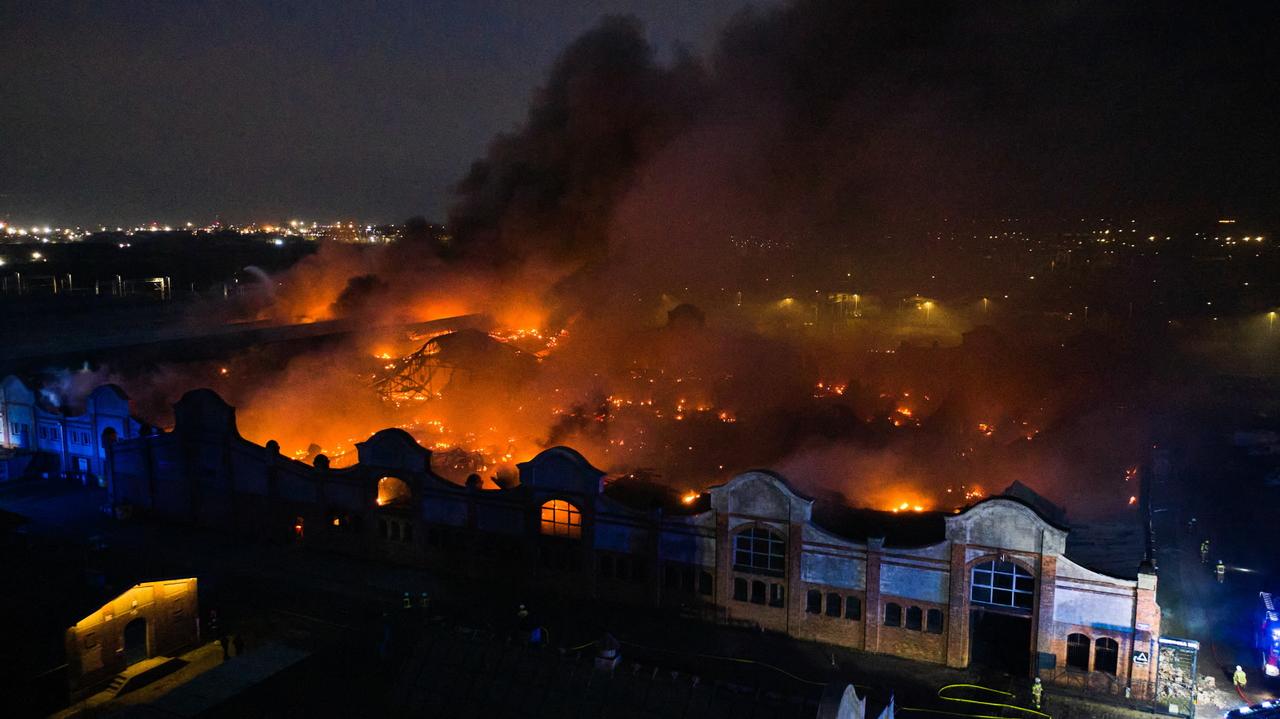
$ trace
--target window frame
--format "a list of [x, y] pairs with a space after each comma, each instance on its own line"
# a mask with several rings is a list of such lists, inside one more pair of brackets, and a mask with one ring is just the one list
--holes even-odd
[[862, 602], [861, 597], [854, 595], [847, 595], [844, 600], [845, 606], [844, 619], [854, 621], [861, 621], [862, 617]]
[[905, 629], [913, 631], [923, 631], [924, 614], [922, 609], [918, 606], [913, 605], [906, 608], [903, 625]]
[[824, 615], [830, 618], [841, 618], [843, 611], [843, 603], [842, 596], [835, 592], [828, 592], [825, 597]]
[[770, 528], [762, 526], [752, 526], [740, 530], [733, 536], [733, 571], [766, 576], [783, 577], [786, 573], [787, 549], [785, 537]]
[[945, 627], [945, 617], [943, 611], [937, 608], [929, 608], [926, 613], [925, 626], [924, 633], [937, 634], [943, 634]]
[[890, 602], [885, 604], [883, 625], [887, 627], [899, 627], [902, 625], [903, 613], [903, 607], [895, 602]]
[[[1066, 645], [1065, 666], [1068, 670], [1083, 671], [1090, 671], [1090, 663], [1093, 641], [1089, 636], [1078, 632], [1074, 632], [1067, 635]], [[1083, 652], [1083, 667], [1077, 662], [1073, 662], [1073, 659], [1077, 660], [1081, 658], [1080, 652]]]
[[1108, 636], [1099, 636], [1093, 642], [1093, 671], [1109, 674], [1114, 676], [1118, 675], [1120, 645], [1118, 641]]
[[1020, 612], [1029, 612], [1033, 610], [1036, 596], [1036, 577], [1026, 569], [1013, 561], [993, 559], [975, 564], [970, 571], [970, 601], [975, 604]]
[[582, 532], [583, 516], [581, 511], [575, 504], [564, 499], [550, 499], [540, 504], [540, 533], [545, 536], [573, 539], [580, 539]]

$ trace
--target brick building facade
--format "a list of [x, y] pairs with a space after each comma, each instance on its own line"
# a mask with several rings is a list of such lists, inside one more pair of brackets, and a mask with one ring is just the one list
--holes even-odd
[[605, 476], [572, 448], [554, 447], [519, 465], [520, 485], [502, 490], [455, 484], [431, 472], [431, 453], [399, 429], [382, 430], [357, 446], [359, 462], [349, 468], [331, 468], [322, 456], [310, 465], [284, 457], [273, 441], [261, 447], [238, 436], [233, 409], [209, 390], [196, 390], [175, 404], [175, 430], [119, 441], [112, 454], [112, 499], [135, 512], [280, 539], [481, 580], [498, 576], [532, 591], [680, 610], [713, 621], [753, 625], [799, 638], [957, 667], [979, 662], [1094, 689], [1147, 697], [1154, 677], [1154, 662], [1140, 663], [1160, 634], [1155, 571], [1143, 564], [1130, 579], [1092, 571], [1066, 556], [1067, 528], [1049, 521], [1028, 502], [1001, 495], [952, 513], [902, 516], [836, 508], [815, 520], [815, 502], [769, 471], [749, 471], [705, 492], [694, 504], [637, 510], [606, 488]]
[[0, 463], [0, 480], [16, 478], [24, 473], [64, 475], [95, 483], [104, 482], [110, 446], [115, 440], [136, 437], [141, 431], [142, 425], [131, 417], [129, 399], [116, 385], [102, 385], [89, 394], [80, 410], [74, 411], [52, 405], [47, 399], [14, 375], [0, 380], [0, 447], [8, 451]]

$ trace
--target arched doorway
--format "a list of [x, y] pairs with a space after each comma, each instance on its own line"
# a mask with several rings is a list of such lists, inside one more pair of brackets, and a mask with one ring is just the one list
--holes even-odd
[[124, 628], [124, 656], [126, 665], [132, 665], [148, 658], [147, 625], [145, 618], [140, 617], [129, 622]]
[[1016, 563], [1005, 560], [996, 560], [976, 563], [970, 571], [970, 661], [983, 667], [1007, 673], [1013, 676], [1027, 676], [1031, 669], [1032, 612], [1035, 600], [1035, 578], [1029, 571]]

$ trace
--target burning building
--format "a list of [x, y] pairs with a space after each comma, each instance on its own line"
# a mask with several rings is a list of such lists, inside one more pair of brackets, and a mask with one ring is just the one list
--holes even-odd
[[450, 574], [477, 585], [496, 581], [534, 593], [685, 612], [712, 621], [755, 626], [801, 638], [960, 668], [976, 662], [1028, 675], [1034, 667], [1046, 681], [1087, 685], [1094, 690], [1150, 697], [1154, 667], [1133, 660], [1153, 647], [1161, 631], [1155, 571], [1135, 555], [1123, 575], [1096, 571], [1068, 553], [1069, 528], [1028, 489], [985, 499], [953, 513], [915, 512], [898, 515], [816, 502], [775, 472], [749, 471], [700, 493], [645, 506], [630, 499], [626, 480], [612, 481], [576, 450], [557, 445], [518, 465], [518, 485], [486, 490], [477, 479], [455, 483], [432, 471], [432, 453], [400, 429], [382, 430], [357, 445], [358, 462], [339, 469], [319, 455], [310, 465], [284, 456], [274, 442], [258, 445], [239, 436], [234, 409], [209, 390], [195, 390], [176, 403], [174, 430], [118, 441], [110, 455], [111, 501], [135, 516], [175, 520]]

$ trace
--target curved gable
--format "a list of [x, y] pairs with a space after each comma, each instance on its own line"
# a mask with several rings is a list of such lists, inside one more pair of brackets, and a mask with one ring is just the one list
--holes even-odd
[[88, 407], [95, 413], [103, 413], [125, 415], [129, 414], [130, 404], [129, 398], [122, 388], [114, 384], [105, 384], [97, 387], [89, 395]]
[[238, 434], [236, 426], [234, 407], [228, 404], [213, 390], [204, 388], [187, 391], [174, 406], [175, 422], [175, 431], [188, 431]]
[[1066, 531], [1051, 524], [1023, 503], [1008, 498], [996, 497], [979, 503], [960, 514], [946, 518], [946, 534], [948, 541], [1034, 553], [1061, 555], [1065, 549]]
[[541, 488], [590, 495], [600, 494], [602, 490], [602, 480], [605, 473], [596, 468], [577, 451], [563, 446], [557, 446], [542, 451], [531, 459], [517, 465], [521, 484]]
[[20, 379], [16, 376], [10, 375], [4, 378], [0, 383], [0, 394], [2, 394], [5, 401], [26, 404], [32, 404], [35, 400], [35, 393]]
[[781, 476], [770, 472], [751, 471], [736, 476], [726, 484], [710, 489], [712, 507], [718, 512], [791, 522], [808, 522], [811, 517], [813, 500], [795, 493]]
[[390, 470], [400, 470], [417, 473], [430, 472], [430, 462], [431, 452], [417, 443], [412, 436], [397, 427], [378, 431], [365, 441], [356, 444], [359, 465]]

